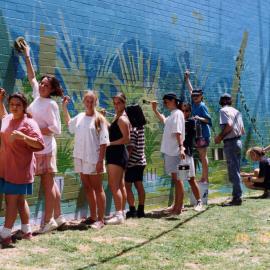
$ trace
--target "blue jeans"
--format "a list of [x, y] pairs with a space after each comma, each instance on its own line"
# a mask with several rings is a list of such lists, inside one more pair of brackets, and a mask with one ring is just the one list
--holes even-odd
[[233, 189], [232, 193], [233, 199], [237, 199], [241, 198], [242, 194], [241, 182], [240, 171], [240, 165], [241, 155], [242, 143], [240, 139], [231, 139], [233, 140], [224, 141], [224, 151], [227, 163], [227, 168], [228, 172], [229, 180], [232, 184]]

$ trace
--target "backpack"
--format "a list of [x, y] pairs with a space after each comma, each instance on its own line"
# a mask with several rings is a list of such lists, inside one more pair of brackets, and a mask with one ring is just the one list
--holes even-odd
[[141, 127], [145, 125], [146, 124], [146, 120], [141, 107], [137, 104], [133, 105], [128, 105], [125, 110], [130, 122], [133, 128], [134, 127]]

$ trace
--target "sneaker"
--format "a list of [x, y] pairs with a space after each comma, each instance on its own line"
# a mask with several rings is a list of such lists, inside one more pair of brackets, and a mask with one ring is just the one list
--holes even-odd
[[66, 222], [66, 220], [64, 216], [62, 215], [59, 216], [59, 217], [55, 219], [56, 224], [57, 222], [58, 228], [65, 224]]
[[105, 226], [104, 222], [100, 221], [97, 221], [90, 226], [92, 229], [98, 230], [101, 229]]
[[52, 218], [49, 222], [44, 224], [40, 229], [38, 232], [40, 234], [42, 234], [50, 232], [56, 229], [57, 229], [58, 225], [54, 219]]
[[24, 239], [27, 240], [31, 240], [33, 236], [32, 233], [32, 232], [25, 233], [21, 230], [17, 230], [12, 236], [12, 241], [15, 242], [16, 240], [20, 240]]
[[87, 219], [81, 221], [80, 224], [91, 225], [95, 223], [97, 221], [95, 220], [90, 217], [89, 218], [85, 218]]
[[240, 206], [242, 203], [242, 199], [240, 198], [233, 198], [230, 202], [224, 203], [222, 205], [223, 207], [236, 206]]
[[118, 214], [120, 215], [116, 215], [110, 219], [106, 221], [105, 220], [105, 224], [110, 225], [116, 225], [124, 223], [124, 218], [122, 214]]
[[137, 211], [130, 211], [126, 212], [126, 216], [127, 220], [129, 218], [136, 218], [137, 216]]
[[194, 205], [194, 210], [198, 212], [200, 212], [204, 210], [203, 206], [202, 201], [197, 201], [197, 205], [195, 207]]

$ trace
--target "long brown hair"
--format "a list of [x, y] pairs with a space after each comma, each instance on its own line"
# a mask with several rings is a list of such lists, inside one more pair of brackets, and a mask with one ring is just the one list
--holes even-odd
[[55, 96], [62, 97], [64, 92], [60, 85], [60, 82], [59, 81], [54, 75], [50, 74], [46, 74], [42, 76], [40, 81], [41, 81], [45, 78], [47, 78], [51, 86], [52, 89], [52, 93], [51, 91], [50, 96]]

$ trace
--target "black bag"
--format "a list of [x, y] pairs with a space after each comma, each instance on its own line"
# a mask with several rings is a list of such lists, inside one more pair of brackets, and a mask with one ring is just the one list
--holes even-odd
[[146, 124], [146, 120], [141, 107], [137, 104], [133, 105], [128, 105], [125, 110], [130, 122], [133, 128], [134, 127], [141, 127], [145, 125]]

